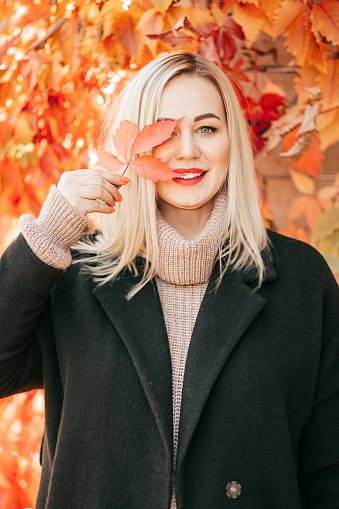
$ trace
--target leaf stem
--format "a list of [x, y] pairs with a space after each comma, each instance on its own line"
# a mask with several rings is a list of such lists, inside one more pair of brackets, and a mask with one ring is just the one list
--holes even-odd
[[130, 161], [128, 161], [127, 165], [121, 176], [125, 176], [124, 175], [128, 168], [130, 164]]

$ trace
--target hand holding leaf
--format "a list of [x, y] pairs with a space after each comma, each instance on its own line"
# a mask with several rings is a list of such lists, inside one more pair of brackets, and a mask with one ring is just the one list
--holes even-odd
[[173, 171], [164, 163], [160, 159], [147, 155], [135, 158], [132, 162], [132, 158], [137, 154], [151, 150], [168, 139], [181, 119], [175, 120], [162, 119], [144, 127], [141, 131], [136, 124], [126, 120], [120, 123], [113, 136], [114, 145], [121, 159], [118, 158], [109, 152], [101, 150], [95, 150], [100, 166], [110, 171], [116, 172], [125, 165], [127, 165], [122, 174], [123, 176], [129, 166], [140, 175], [145, 178], [156, 182], [169, 180], [175, 177], [176, 173]]

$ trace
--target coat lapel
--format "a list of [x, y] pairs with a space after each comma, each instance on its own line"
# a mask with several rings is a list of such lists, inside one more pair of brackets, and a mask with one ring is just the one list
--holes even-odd
[[[191, 440], [209, 394], [215, 381], [226, 362], [245, 331], [256, 317], [265, 304], [265, 299], [244, 283], [250, 278], [236, 272], [228, 271], [224, 276], [221, 284], [215, 293], [214, 282], [218, 274], [217, 266], [215, 267], [200, 308], [192, 336], [187, 358], [182, 398], [179, 439], [177, 461], [177, 470], [178, 472]], [[269, 261], [266, 279], [274, 279], [276, 274]]]
[[172, 394], [171, 361], [166, 329], [159, 298], [155, 283], [148, 283], [129, 301], [125, 298], [128, 292], [140, 279], [127, 275], [123, 275], [113, 283], [107, 283], [96, 287], [93, 292], [116, 329], [125, 345], [132, 359], [157, 422], [158, 428], [164, 444], [169, 461], [171, 461], [173, 445]]

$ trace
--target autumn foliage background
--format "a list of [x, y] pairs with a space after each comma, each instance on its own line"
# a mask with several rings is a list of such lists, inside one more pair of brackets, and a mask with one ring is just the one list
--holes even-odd
[[[276, 153], [294, 189], [283, 233], [311, 243], [321, 251], [335, 273], [339, 273], [339, 173], [326, 181], [320, 180], [318, 173], [327, 148], [337, 146], [339, 139], [339, 6], [337, 0], [179, 0], [133, 0], [124, 4], [119, 0], [1, 0], [0, 8], [0, 252], [17, 233], [17, 219], [23, 212], [37, 215], [51, 184], [55, 184], [63, 171], [90, 167], [97, 163], [91, 150], [95, 145], [96, 121], [121, 84], [148, 62], [159, 55], [180, 49], [204, 55], [229, 73], [239, 96], [252, 133], [264, 221], [268, 227], [278, 230], [274, 215], [268, 205], [265, 173], [261, 169], [272, 153]], [[43, 431], [43, 393], [37, 391], [8, 398], [0, 402], [0, 509], [33, 508], [40, 475], [39, 448]], [[281, 65], [275, 48], [281, 45], [288, 56], [287, 64]], [[271, 77], [277, 75], [290, 77], [286, 89]], [[270, 41], [268, 51], [259, 42], [263, 40]]]

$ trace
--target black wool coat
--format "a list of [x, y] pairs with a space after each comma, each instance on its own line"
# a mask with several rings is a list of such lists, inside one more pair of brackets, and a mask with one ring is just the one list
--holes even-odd
[[42, 448], [42, 473], [37, 509], [169, 509], [174, 475], [178, 509], [339, 509], [339, 378], [338, 287], [322, 257], [308, 245], [271, 233], [273, 261], [266, 260], [266, 279], [258, 291], [249, 275], [228, 271], [216, 293], [212, 291], [217, 273], [216, 267], [203, 300], [193, 333], [188, 354], [184, 381], [177, 462], [174, 474], [172, 467], [172, 433], [171, 362], [165, 325], [156, 285], [152, 281], [128, 302], [125, 296], [137, 279], [126, 273], [113, 283], [94, 287], [91, 277], [74, 264], [64, 271], [49, 267], [37, 258], [20, 235], [3, 255], [0, 268], [0, 397], [42, 386], [45, 390], [46, 408], [45, 430]]

